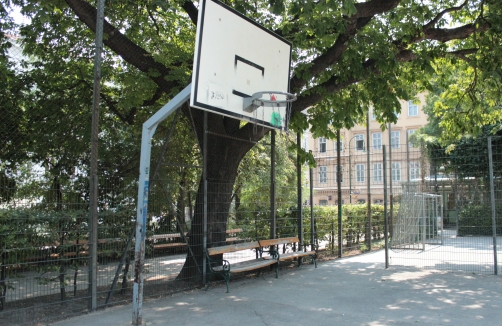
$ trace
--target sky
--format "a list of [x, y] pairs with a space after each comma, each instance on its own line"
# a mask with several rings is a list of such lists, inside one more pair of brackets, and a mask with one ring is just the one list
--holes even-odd
[[11, 15], [14, 19], [15, 23], [20, 24], [28, 24], [30, 21], [30, 19], [26, 17], [21, 14], [21, 7], [15, 6], [10, 7], [11, 11], [10, 13]]

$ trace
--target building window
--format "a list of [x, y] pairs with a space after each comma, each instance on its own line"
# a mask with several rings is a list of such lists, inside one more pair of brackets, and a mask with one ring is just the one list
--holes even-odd
[[418, 105], [413, 103], [413, 101], [411, 100], [409, 101], [408, 102], [408, 116], [418, 116]]
[[[343, 140], [340, 140], [340, 152], [343, 152], [344, 148], [344, 144]], [[334, 141], [334, 149], [336, 153], [337, 151], [337, 141]]]
[[374, 202], [374, 204], [383, 204], [383, 199], [375, 199]]
[[327, 183], [327, 167], [325, 166], [320, 166], [319, 169], [319, 183]]
[[[338, 180], [338, 165], [335, 165], [335, 181], [337, 184]], [[340, 182], [343, 183], [343, 179], [345, 178], [343, 178], [344, 168], [342, 164], [341, 167], [341, 177]]]
[[392, 181], [401, 181], [401, 163], [397, 162], [393, 163], [392, 164]]
[[383, 174], [382, 163], [374, 163], [373, 166], [373, 179], [374, 183], [379, 183], [383, 182]]
[[356, 164], [356, 182], [364, 182], [365, 180], [365, 165], [363, 164]]
[[360, 204], [365, 204], [366, 202], [366, 200], [362, 199], [358, 199], [357, 203]]
[[394, 148], [399, 148], [400, 146], [400, 132], [398, 131], [391, 131], [391, 147]]
[[322, 137], [320, 138], [319, 139], [319, 153], [325, 153], [327, 149], [326, 144], [326, 138]]
[[356, 144], [356, 150], [360, 151], [364, 150], [364, 134], [358, 134], [354, 136], [354, 137]]
[[308, 151], [308, 137], [306, 136], [304, 136], [302, 140], [302, 148], [303, 150]]
[[420, 162], [410, 162], [409, 165], [409, 170], [410, 180], [415, 180], [420, 179]]
[[371, 115], [372, 119], [372, 120], [376, 120], [376, 118], [377, 118], [373, 107], [371, 110], [372, 117]]
[[328, 205], [328, 201], [326, 200], [319, 200], [319, 205], [323, 206], [327, 206]]
[[409, 140], [410, 136], [414, 134], [416, 130], [407, 130], [408, 138], [408, 146], [409, 148], [413, 148], [414, 147], [412, 143]]
[[[344, 200], [342, 198], [341, 202], [342, 206], [344, 204]], [[338, 200], [337, 201], [336, 199], [335, 204], [338, 205]]]
[[380, 132], [375, 132], [377, 133], [373, 133], [372, 136], [373, 149], [376, 150], [381, 150], [382, 148], [382, 133]]

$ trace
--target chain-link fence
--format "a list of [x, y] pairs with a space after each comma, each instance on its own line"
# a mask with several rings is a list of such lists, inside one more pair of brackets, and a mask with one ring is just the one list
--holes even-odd
[[[271, 192], [270, 150], [268, 138], [251, 151], [260, 158], [254, 162], [243, 161], [254, 169], [240, 171], [242, 178], [233, 183], [210, 182], [207, 186], [208, 210], [206, 232], [202, 213], [200, 180], [202, 173], [199, 156], [191, 164], [183, 163], [173, 143], [164, 147], [168, 140], [161, 135], [151, 161], [159, 164], [161, 173], [152, 180], [149, 193], [149, 208], [145, 256], [145, 296], [154, 296], [200, 286], [204, 255], [200, 245], [206, 233], [208, 248], [271, 238], [275, 227], [275, 237], [300, 236], [304, 248], [314, 247], [321, 257], [340, 257], [383, 248], [385, 244], [385, 217], [389, 222], [389, 256], [391, 265], [411, 265], [427, 268], [491, 273], [495, 271], [492, 207], [490, 181], [494, 184], [495, 212], [498, 212], [499, 182], [501, 149], [498, 137], [493, 142], [493, 179], [489, 178], [488, 146], [475, 145], [461, 150], [458, 156], [416, 148], [412, 152], [403, 145], [404, 153], [394, 148], [384, 163], [383, 147], [350, 155], [341, 153], [341, 172], [338, 176], [333, 165], [330, 173], [324, 174], [323, 161], [319, 160], [310, 180], [307, 173], [302, 174], [302, 211], [298, 210], [298, 193], [295, 160], [285, 149], [284, 145], [293, 142], [287, 134], [282, 137], [276, 166], [287, 173], [277, 174], [277, 188]], [[62, 302], [71, 307], [70, 313], [86, 312], [89, 298], [88, 193], [88, 179], [83, 169], [74, 169], [72, 176], [53, 176], [50, 170], [33, 166], [24, 173], [5, 171], [1, 186], [2, 198], [1, 220], [2, 242], [1, 284], [2, 288], [2, 316], [19, 323], [31, 323], [19, 311], [38, 311], [42, 314], [54, 314], [54, 307]], [[98, 282], [99, 307], [130, 301], [133, 276], [137, 183], [137, 178], [103, 174], [99, 179]], [[225, 258], [234, 262], [256, 257], [257, 252], [251, 250], [237, 254], [228, 254]], [[165, 135], [173, 128], [172, 138], [182, 129], [183, 122], [174, 123], [170, 121], [165, 124]], [[367, 192], [368, 170], [359, 166], [367, 166], [369, 157], [369, 197]], [[298, 250], [297, 244], [290, 244], [282, 250]], [[329, 205], [330, 201], [339, 201], [340, 195], [342, 205]], [[340, 178], [340, 186], [328, 187]]]
[[[448, 152], [438, 147], [415, 146], [411, 143], [403, 144], [393, 143], [389, 146], [374, 144], [368, 148], [362, 145], [347, 146], [340, 151], [340, 172], [338, 176], [337, 152], [323, 149], [314, 154], [318, 163], [312, 174], [314, 212], [316, 221], [316, 240], [325, 248], [327, 254], [342, 256], [385, 247], [385, 217], [388, 221], [389, 246], [388, 263], [394, 266], [407, 265], [424, 268], [481, 273], [496, 273], [497, 269], [501, 229], [498, 215], [500, 198], [500, 164], [501, 150], [499, 137], [493, 137], [491, 151], [486, 136], [459, 143], [455, 149]], [[489, 160], [489, 153], [493, 155], [492, 165]], [[385, 160], [383, 150], [385, 146], [386, 152]], [[493, 188], [493, 200], [490, 193]], [[341, 208], [336, 204], [341, 201]], [[340, 185], [336, 184], [340, 177]]]
[[[392, 235], [390, 257], [392, 265], [411, 265], [426, 268], [453, 271], [462, 271], [478, 273], [498, 273], [498, 258], [500, 251], [497, 246], [501, 239], [499, 212], [500, 198], [500, 137], [489, 138], [481, 137], [469, 142], [461, 143], [452, 151], [447, 153], [438, 149], [430, 149], [428, 166], [429, 174], [418, 182], [405, 184], [403, 188], [404, 193], [400, 203], [401, 208]], [[424, 198], [426, 194], [438, 196], [438, 200], [427, 203]]]

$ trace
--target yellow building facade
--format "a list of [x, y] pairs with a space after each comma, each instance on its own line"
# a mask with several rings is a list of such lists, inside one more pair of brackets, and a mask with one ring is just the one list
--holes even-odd
[[[418, 101], [401, 101], [401, 110], [396, 123], [386, 126], [384, 132], [371, 110], [368, 117], [369, 129], [366, 125], [357, 125], [350, 130], [344, 129], [340, 131], [341, 137], [340, 149], [341, 183], [342, 203], [365, 203], [369, 200], [373, 203], [383, 203], [384, 195], [384, 175], [387, 176], [387, 188], [389, 196], [394, 196], [400, 193], [403, 183], [424, 178], [430, 174], [424, 169], [426, 165], [421, 148], [415, 146], [409, 142], [408, 137], [420, 128], [427, 124], [427, 115], [422, 111], [425, 104], [425, 94], [419, 94]], [[336, 140], [321, 138], [314, 139], [308, 133], [304, 138], [304, 148], [312, 152], [318, 165], [313, 172], [314, 205], [336, 205], [338, 201], [337, 144]], [[386, 161], [384, 166], [383, 151], [384, 146], [386, 150]]]

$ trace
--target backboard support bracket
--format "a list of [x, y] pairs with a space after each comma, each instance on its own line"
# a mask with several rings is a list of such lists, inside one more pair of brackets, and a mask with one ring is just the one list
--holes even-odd
[[[286, 107], [290, 103], [296, 100], [297, 96], [293, 94], [285, 92], [277, 91], [264, 91], [255, 93], [250, 97], [244, 98], [243, 103], [243, 110], [246, 112], [252, 113], [260, 107]], [[271, 100], [262, 99], [263, 94], [269, 94], [273, 95], [278, 94], [287, 96], [285, 100], [275, 100], [271, 99]]]

